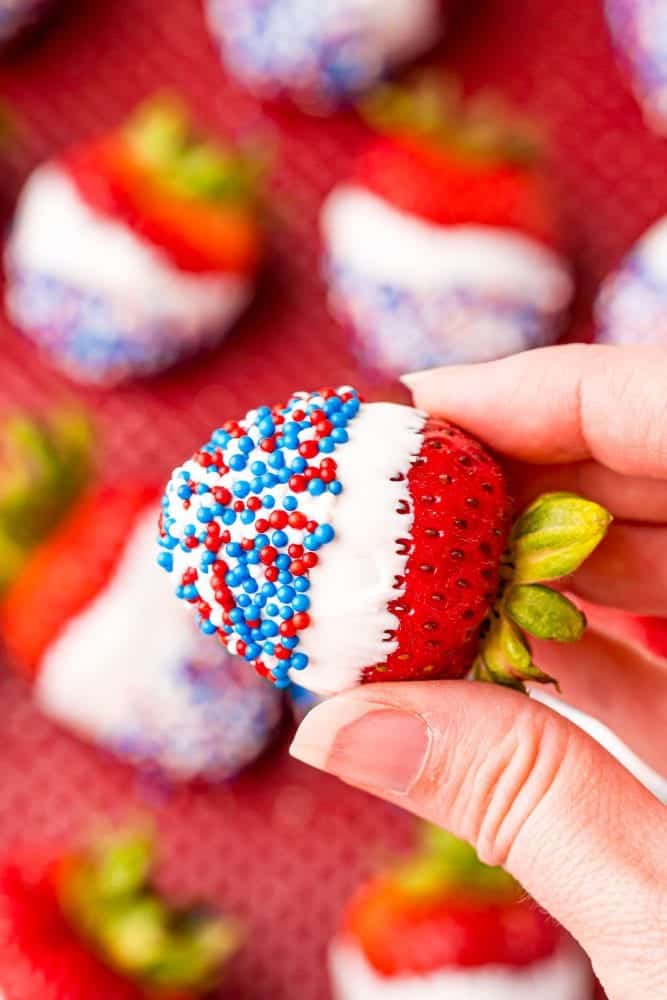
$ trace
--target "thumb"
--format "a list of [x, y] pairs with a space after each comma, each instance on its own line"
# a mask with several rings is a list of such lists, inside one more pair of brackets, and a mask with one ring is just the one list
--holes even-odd
[[511, 691], [467, 682], [415, 682], [407, 684], [375, 684], [355, 689], [317, 706], [301, 725], [291, 749], [292, 755], [391, 801], [475, 844], [483, 862], [505, 866], [524, 886], [583, 945], [612, 998], [630, 999], [667, 994], [667, 958], [665, 952], [665, 909], [667, 814], [658, 801], [586, 734], [544, 706]]

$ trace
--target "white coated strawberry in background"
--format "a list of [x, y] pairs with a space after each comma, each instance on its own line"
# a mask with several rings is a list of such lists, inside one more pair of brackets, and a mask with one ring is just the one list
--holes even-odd
[[539, 1000], [591, 1000], [593, 977], [588, 960], [569, 936], [525, 894], [519, 885], [501, 868], [489, 868], [478, 860], [473, 848], [441, 830], [427, 827], [421, 852], [361, 885], [345, 909], [341, 927], [330, 947], [330, 970], [335, 1000]]
[[442, 0], [285, 0], [204, 0], [212, 36], [217, 41], [226, 68], [252, 90], [271, 97], [286, 94], [322, 110], [375, 84], [388, 70], [411, 59], [437, 42], [442, 32], [448, 3]]
[[186, 109], [177, 100], [160, 98], [141, 106], [122, 127], [94, 141], [70, 149], [37, 167], [28, 179], [19, 199], [6, 252], [6, 303], [10, 320], [38, 345], [49, 361], [77, 381], [106, 386], [159, 372], [183, 358], [220, 342], [252, 298], [262, 247], [257, 165], [223, 142], [202, 134], [193, 126]]
[[604, 282], [598, 296], [595, 308], [598, 330], [596, 339], [603, 343], [621, 345], [642, 344], [667, 345], [667, 217], [663, 217], [650, 227], [631, 249], [616, 269]]
[[375, 135], [346, 178], [340, 181], [325, 201], [320, 218], [331, 309], [350, 331], [353, 347], [367, 369], [393, 375], [442, 364], [486, 360], [554, 342], [562, 331], [574, 288], [571, 272], [564, 251], [555, 197], [545, 162], [530, 128], [512, 121], [495, 99], [483, 94], [463, 106], [453, 85], [436, 77], [423, 75], [410, 87], [387, 85], [378, 89], [363, 106]]
[[7, 45], [15, 40], [40, 19], [43, 14], [53, 5], [53, 0], [0, 0], [0, 47]]
[[641, 106], [647, 126], [661, 134], [667, 133], [667, 6], [660, 0], [605, 0], [605, 10], [612, 37], [636, 97]]
[[0, 624], [13, 664], [30, 679], [37, 706], [49, 717], [127, 760], [181, 780], [199, 777], [214, 780], [232, 777], [259, 756], [274, 737], [282, 716], [282, 701], [278, 692], [218, 645], [212, 643], [199, 632], [186, 609], [175, 605], [168, 582], [153, 561], [158, 512], [156, 490], [132, 484], [99, 488], [74, 507], [65, 522], [32, 556], [7, 592], [1, 609]]
[[194, 608], [202, 631], [245, 660], [282, 689], [293, 682], [323, 695], [371, 681], [462, 677], [472, 668], [478, 677], [522, 688], [524, 680], [549, 681], [534, 663], [520, 631], [568, 642], [581, 636], [585, 619], [565, 597], [538, 583], [571, 573], [603, 539], [610, 517], [602, 507], [571, 494], [547, 494], [537, 499], [511, 527], [512, 510], [502, 469], [481, 444], [457, 428], [405, 405], [362, 402], [353, 387], [294, 393], [285, 403], [254, 408], [241, 420], [226, 420], [194, 455], [173, 471], [163, 499], [158, 562], [171, 575], [176, 595]]

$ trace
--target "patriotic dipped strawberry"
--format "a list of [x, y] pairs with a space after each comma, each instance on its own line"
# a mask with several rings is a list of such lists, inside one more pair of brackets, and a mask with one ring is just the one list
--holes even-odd
[[239, 948], [240, 934], [234, 923], [199, 906], [175, 907], [156, 890], [151, 881], [154, 854], [152, 842], [141, 834], [116, 834], [84, 848], [61, 851], [43, 845], [25, 848], [6, 859], [0, 868], [0, 995], [6, 1000], [187, 1000], [210, 995], [220, 982], [225, 965]]
[[482, 865], [471, 847], [441, 830], [427, 830], [425, 847], [415, 857], [363, 885], [348, 905], [341, 928], [330, 949], [330, 970], [336, 1000], [423, 1000], [433, 997], [458, 1000], [592, 1000], [593, 980], [589, 962], [567, 934], [529, 898], [504, 870]]
[[104, 385], [155, 373], [197, 350], [220, 340], [250, 301], [261, 256], [261, 239], [257, 168], [227, 146], [200, 136], [193, 128], [184, 109], [174, 101], [156, 100], [139, 109], [124, 128], [40, 166], [30, 177], [20, 199], [6, 255], [8, 277], [7, 306], [14, 323], [43, 348], [55, 364], [76, 380]]
[[361, 402], [354, 388], [296, 393], [284, 405], [252, 409], [243, 420], [227, 420], [195, 455], [174, 471], [163, 499], [159, 563], [174, 576], [177, 595], [196, 608], [200, 627], [284, 688], [292, 681], [324, 695], [370, 681], [464, 676], [473, 666], [478, 676], [522, 688], [523, 679], [548, 680], [533, 663], [519, 630], [567, 642], [580, 636], [584, 618], [566, 598], [536, 583], [571, 573], [603, 538], [610, 518], [604, 508], [570, 494], [548, 494], [535, 501], [510, 531], [511, 510], [502, 470], [480, 444], [455, 427], [404, 405]]
[[59, 409], [38, 417], [21, 412], [9, 413], [0, 420], [0, 592], [6, 587], [20, 571], [32, 548], [52, 531], [86, 483], [90, 474], [93, 443], [91, 427], [81, 411], [70, 409]]
[[664, 4], [655, 0], [605, 0], [605, 10], [612, 37], [637, 99], [642, 109], [646, 124], [660, 134], [667, 132], [667, 10]]
[[275, 734], [283, 714], [279, 692], [248, 670], [244, 663], [202, 637], [186, 608], [175, 607], [168, 582], [153, 562], [158, 495], [153, 488], [121, 485], [99, 488], [74, 508], [62, 527], [34, 554], [6, 595], [0, 614], [0, 627], [14, 663], [32, 682], [36, 702], [44, 713], [83, 736], [144, 768], [158, 769], [173, 779], [203, 778], [213, 780], [230, 778], [260, 755]]
[[377, 135], [358, 159], [348, 179], [338, 184], [326, 199], [320, 218], [331, 307], [352, 334], [354, 347], [367, 369], [392, 375], [441, 364], [487, 360], [553, 342], [558, 336], [574, 290], [570, 269], [562, 254], [554, 200], [543, 161], [529, 132], [510, 121], [494, 99], [482, 94], [463, 108], [451, 84], [424, 76], [411, 88], [385, 85], [366, 102], [365, 112]]
[[322, 110], [374, 84], [390, 69], [408, 61], [434, 44], [442, 33], [447, 4], [441, 0], [320, 0], [316, 3], [306, 0], [204, 0], [211, 31], [219, 46], [223, 60], [230, 71], [252, 90], [270, 97], [288, 94], [304, 105]]
[[614, 345], [649, 344], [662, 345], [667, 344], [667, 217], [663, 217], [651, 226], [624, 258], [616, 270], [604, 282], [598, 296], [595, 308], [598, 331], [595, 339], [601, 342]]

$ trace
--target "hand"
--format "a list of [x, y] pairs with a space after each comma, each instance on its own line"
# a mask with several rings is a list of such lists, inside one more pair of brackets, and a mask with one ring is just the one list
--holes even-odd
[[[504, 865], [584, 946], [611, 1000], [667, 997], [667, 810], [591, 738], [549, 709], [513, 691], [484, 684], [445, 682], [364, 685], [321, 704], [304, 720], [292, 747], [293, 755], [441, 825], [474, 844], [485, 862]], [[616, 517], [606, 540], [569, 582], [567, 588], [589, 600], [641, 614], [667, 615], [667, 350], [569, 345], [530, 352], [497, 362], [437, 370], [405, 377], [418, 407], [462, 425], [505, 456], [521, 504], [549, 488], [573, 490], [605, 505]], [[536, 663], [560, 679], [566, 700], [605, 721], [653, 766], [667, 770], [667, 663], [592, 628], [573, 648], [540, 643], [534, 645]]]

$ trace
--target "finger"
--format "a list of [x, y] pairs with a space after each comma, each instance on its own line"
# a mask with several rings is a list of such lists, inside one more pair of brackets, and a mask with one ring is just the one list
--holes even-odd
[[667, 350], [659, 348], [621, 348], [598, 345], [571, 344], [527, 352], [494, 362], [437, 369], [404, 377], [418, 407], [447, 417], [509, 456], [537, 463], [572, 462], [591, 458], [622, 474], [661, 478], [667, 476]]
[[667, 616], [667, 528], [647, 525], [617, 523], [612, 524], [604, 540], [568, 581], [567, 586], [586, 600], [641, 615]]
[[518, 510], [522, 509], [542, 493], [557, 490], [568, 490], [588, 498], [604, 506], [616, 519], [667, 524], [667, 479], [663, 480], [623, 475], [590, 460], [552, 466], [538, 466], [517, 462], [507, 463], [509, 478]]
[[658, 995], [667, 978], [664, 929], [660, 927], [660, 888], [667, 878], [664, 846], [665, 814], [658, 802], [591, 738], [549, 709], [510, 691], [464, 681], [366, 685], [330, 700], [313, 710], [302, 724], [291, 749], [294, 756], [399, 804], [474, 844], [485, 862], [504, 865], [583, 944], [611, 996], [627, 999]]
[[531, 641], [534, 660], [546, 672], [558, 679], [563, 697], [567, 703], [597, 718], [611, 729], [639, 756], [656, 770], [662, 770], [667, 777], [667, 671], [664, 664], [619, 640], [589, 628], [580, 642], [563, 645], [555, 643]]

